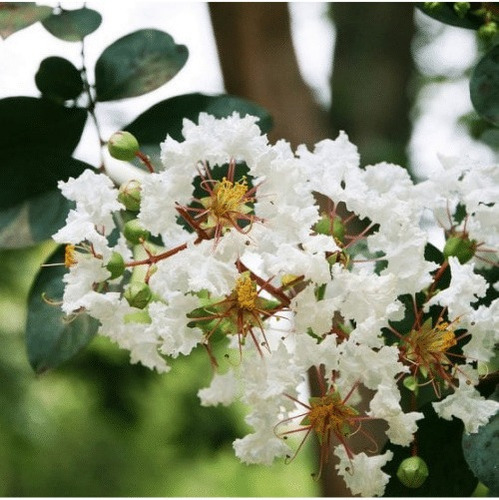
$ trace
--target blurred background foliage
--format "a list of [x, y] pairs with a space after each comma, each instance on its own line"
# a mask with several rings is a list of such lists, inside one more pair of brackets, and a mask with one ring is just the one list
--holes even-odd
[[[58, 369], [35, 377], [26, 357], [24, 337], [27, 294], [40, 265], [55, 247], [51, 242], [24, 249], [0, 250], [0, 496], [314, 496], [349, 495], [339, 488], [333, 476], [325, 475], [321, 484], [309, 479], [316, 466], [313, 447], [309, 442], [291, 464], [276, 463], [271, 468], [239, 464], [230, 443], [250, 430], [244, 424], [245, 409], [241, 406], [201, 408], [196, 392], [210, 383], [212, 372], [205, 351], [171, 361], [172, 371], [161, 376], [138, 365], [129, 365], [128, 355], [103, 338], [95, 338], [88, 348]], [[419, 160], [413, 151], [421, 148], [414, 138], [419, 118], [440, 86], [468, 79], [478, 51], [453, 66], [433, 64], [434, 54], [425, 60], [425, 52], [432, 43], [434, 51], [446, 51], [443, 33], [461, 31], [434, 21], [427, 24], [416, 18], [413, 4], [331, 4], [328, 13], [337, 34], [331, 81], [332, 106], [328, 109], [318, 101], [300, 73], [291, 37], [289, 12], [286, 3], [214, 3], [209, 5], [226, 91], [253, 100], [267, 109], [273, 115], [275, 126], [270, 139], [285, 137], [294, 145], [304, 142], [310, 145], [345, 128], [360, 150], [365, 164], [383, 159], [410, 167]], [[486, 148], [497, 148], [497, 129], [486, 124], [469, 108], [459, 123], [453, 115], [451, 121], [469, 141], [485, 136]]]

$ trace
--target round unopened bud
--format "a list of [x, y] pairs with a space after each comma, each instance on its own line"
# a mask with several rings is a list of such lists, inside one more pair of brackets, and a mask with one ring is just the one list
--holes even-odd
[[446, 242], [443, 250], [443, 254], [446, 260], [447, 259], [452, 256], [457, 257], [460, 263], [463, 264], [469, 261], [475, 255], [476, 247], [476, 241], [463, 236], [451, 236]]
[[105, 268], [111, 273], [110, 279], [114, 279], [119, 277], [124, 274], [125, 269], [125, 265], [123, 257], [119, 252], [113, 252]]
[[126, 299], [130, 306], [140, 309], [144, 309], [150, 301], [152, 297], [152, 292], [149, 286], [145, 283], [135, 282], [136, 283], [131, 283], [129, 287], [125, 290], [124, 294], [124, 298]]
[[123, 234], [128, 241], [134, 244], [138, 244], [142, 241], [144, 241], [148, 239], [150, 235], [150, 232], [143, 228], [143, 227], [137, 219], [133, 219], [125, 223], [123, 230]]
[[418, 456], [415, 456], [404, 459], [400, 464], [397, 471], [397, 476], [403, 485], [410, 488], [419, 488], [425, 481], [429, 475], [429, 470], [424, 460]]
[[141, 194], [141, 183], [137, 180], [130, 180], [120, 186], [118, 197], [118, 201], [120, 201], [125, 207], [128, 210], [136, 212], [140, 210]]
[[108, 150], [112, 157], [119, 160], [128, 161], [133, 160], [139, 150], [139, 144], [136, 138], [131, 133], [124, 131], [119, 131], [112, 135], [108, 142]]
[[463, 18], [464, 18], [470, 9], [471, 6], [469, 2], [455, 2], [453, 5], [454, 10], [458, 16], [458, 17]]
[[479, 37], [483, 40], [487, 42], [491, 40], [498, 32], [498, 28], [497, 23], [493, 21], [489, 21], [481, 26], [480, 27], [477, 32]]

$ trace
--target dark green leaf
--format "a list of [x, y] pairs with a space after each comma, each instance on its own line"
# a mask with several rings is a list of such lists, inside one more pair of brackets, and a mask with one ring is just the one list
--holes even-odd
[[9, 126], [0, 137], [0, 150], [3, 156], [0, 171], [2, 178], [0, 185], [0, 209], [10, 208], [33, 196], [55, 189], [58, 180], [66, 180], [71, 176], [78, 176], [88, 165], [70, 157], [79, 142], [87, 116], [86, 110], [79, 108], [66, 108], [47, 100], [28, 97], [14, 97], [0, 100], [0, 122]]
[[138, 140], [142, 151], [150, 156], [155, 167], [160, 167], [160, 143], [164, 141], [167, 134], [179, 141], [183, 139], [181, 131], [183, 119], [186, 118], [197, 123], [200, 112], [205, 112], [219, 118], [227, 117], [235, 111], [239, 112], [242, 117], [248, 114], [260, 117], [258, 124], [264, 134], [272, 128], [272, 119], [268, 112], [258, 105], [250, 101], [230, 95], [218, 95], [210, 96], [196, 93], [177, 96], [163, 101], [153, 106], [138, 117], [124, 129], [135, 135]]
[[477, 480], [468, 468], [462, 452], [461, 441], [463, 426], [461, 421], [455, 419], [449, 421], [438, 418], [430, 402], [420, 410], [425, 414], [425, 418], [418, 421], [418, 431], [416, 435], [418, 448], [418, 455], [428, 464], [429, 476], [420, 488], [412, 489], [403, 485], [395, 475], [400, 462], [411, 455], [409, 448], [389, 444], [386, 448], [393, 451], [395, 457], [383, 468], [391, 477], [386, 489], [384, 496], [391, 497], [469, 497], [477, 484]]
[[[62, 279], [66, 271], [65, 266], [43, 267], [36, 278], [28, 299], [28, 312], [26, 328], [26, 338], [28, 358], [31, 365], [37, 374], [58, 366], [71, 358], [87, 345], [95, 334], [98, 328], [98, 322], [86, 314], [82, 313], [73, 318], [67, 318], [58, 305], [48, 304], [46, 300], [55, 301], [61, 301], [64, 287]], [[64, 247], [60, 247], [45, 263], [62, 263], [64, 259]]]
[[499, 127], [499, 44], [490, 50], [480, 61], [474, 70], [470, 82], [470, 90], [471, 100], [476, 111], [485, 119]]
[[470, 29], [478, 29], [484, 22], [483, 15], [477, 15], [477, 10], [481, 8], [481, 3], [471, 4], [470, 10], [468, 12], [464, 17], [458, 15], [454, 9], [454, 2], [434, 2], [435, 6], [431, 8], [424, 4], [429, 4], [430, 2], [425, 3], [419, 3], [415, 5], [423, 12], [433, 18], [443, 23], [458, 27]]
[[33, 197], [17, 206], [0, 211], [0, 248], [19, 248], [29, 246], [49, 238], [64, 225], [66, 218], [71, 207], [72, 203], [63, 196], [59, 190], [53, 190]]
[[[485, 425], [480, 427], [477, 433], [471, 434], [463, 434], [462, 444], [463, 448], [464, 456], [469, 466], [479, 480], [490, 489], [491, 496], [495, 496], [499, 491], [499, 476], [497, 468], [497, 462], [499, 447], [499, 414], [497, 414]], [[489, 398], [495, 401], [499, 401], [499, 384], [494, 394]]]
[[138, 96], [156, 89], [173, 78], [187, 61], [188, 51], [184, 45], [177, 45], [171, 36], [161, 31], [153, 29], [143, 29], [122, 37], [105, 49], [97, 61], [95, 69], [95, 80], [97, 100], [102, 101], [115, 100]]
[[79, 42], [86, 36], [92, 33], [100, 26], [102, 19], [100, 14], [94, 10], [83, 7], [84, 8], [73, 10], [63, 10], [59, 13], [53, 14], [42, 22], [43, 26], [54, 36], [65, 41], [72, 42]]
[[52, 8], [47, 6], [38, 6], [33, 2], [2, 2], [0, 5], [0, 37], [5, 39], [13, 33], [29, 26], [50, 16], [52, 12]]
[[77, 98], [83, 91], [84, 86], [80, 71], [69, 61], [63, 58], [62, 57], [49, 57], [43, 60], [35, 76], [35, 83], [43, 95], [57, 100], [64, 101]]

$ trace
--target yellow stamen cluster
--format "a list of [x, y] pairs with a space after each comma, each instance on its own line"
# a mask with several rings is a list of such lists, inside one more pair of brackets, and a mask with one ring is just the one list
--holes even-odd
[[335, 435], [347, 436], [351, 431], [351, 426], [353, 422], [353, 418], [357, 416], [358, 412], [353, 408], [342, 402], [338, 394], [323, 396], [319, 398], [312, 398], [310, 402], [311, 407], [307, 417], [308, 424], [314, 429], [320, 438], [326, 437], [331, 430]]
[[75, 247], [75, 245], [66, 245], [65, 250], [65, 256], [64, 263], [65, 267], [69, 268], [76, 264], [77, 262]]
[[211, 209], [215, 216], [220, 218], [231, 212], [235, 212], [239, 211], [240, 205], [249, 200], [244, 200], [248, 187], [246, 180], [246, 178], [234, 183], [224, 177], [222, 181], [218, 183], [213, 193], [215, 198], [212, 201]]
[[448, 349], [457, 344], [457, 342], [454, 331], [449, 328], [449, 324], [445, 322], [439, 322], [435, 327], [431, 328], [431, 318], [418, 330], [412, 330], [407, 339], [409, 346], [407, 353], [407, 358], [420, 363], [430, 365], [436, 362], [443, 364], [448, 364], [450, 363], [445, 354]]
[[256, 302], [258, 295], [255, 283], [251, 279], [249, 275], [242, 274], [237, 280], [235, 289], [237, 298], [237, 302], [240, 309], [244, 309], [249, 311], [253, 311], [256, 307]]

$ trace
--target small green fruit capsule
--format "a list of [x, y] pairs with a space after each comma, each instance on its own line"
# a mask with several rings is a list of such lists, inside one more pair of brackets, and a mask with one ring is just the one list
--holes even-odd
[[460, 263], [463, 264], [469, 261], [474, 256], [476, 249], [476, 240], [470, 240], [469, 238], [460, 236], [451, 236], [446, 242], [443, 252], [445, 259], [447, 259], [452, 256], [457, 257]]
[[469, 2], [455, 2], [453, 6], [454, 10], [458, 16], [458, 17], [463, 18], [465, 17], [469, 10], [471, 6]]
[[144, 241], [148, 239], [150, 235], [150, 232], [143, 228], [139, 221], [137, 219], [133, 219], [125, 223], [123, 233], [126, 239], [130, 242], [134, 244], [138, 244], [142, 241]]
[[480, 27], [477, 32], [479, 37], [483, 40], [487, 42], [491, 40], [498, 32], [498, 28], [497, 23], [493, 21], [489, 21], [481, 26]]
[[125, 290], [124, 294], [124, 298], [126, 299], [130, 306], [140, 309], [144, 309], [150, 301], [152, 297], [152, 292], [150, 288], [146, 283], [141, 283], [137, 282], [135, 283], [131, 283], [129, 287]]
[[118, 201], [119, 201], [124, 205], [126, 209], [137, 213], [140, 209], [141, 195], [141, 183], [136, 180], [130, 180], [120, 186], [118, 197]]
[[429, 474], [428, 468], [424, 460], [417, 456], [410, 457], [402, 461], [399, 466], [397, 472], [397, 476], [403, 485], [410, 488], [419, 488], [426, 480]]
[[119, 131], [112, 135], [108, 142], [108, 150], [112, 157], [119, 160], [128, 161], [133, 160], [139, 150], [139, 144], [136, 138], [131, 133], [124, 131]]
[[113, 252], [110, 259], [107, 264], [106, 268], [111, 274], [110, 279], [114, 279], [122, 276], [125, 270], [125, 265], [124, 260], [121, 254], [117, 252]]
[[443, 4], [442, 2], [424, 2], [424, 9], [428, 11], [437, 11], [441, 9]]
[[323, 215], [319, 221], [315, 224], [314, 229], [317, 234], [327, 235], [331, 235], [331, 220], [327, 215]]

